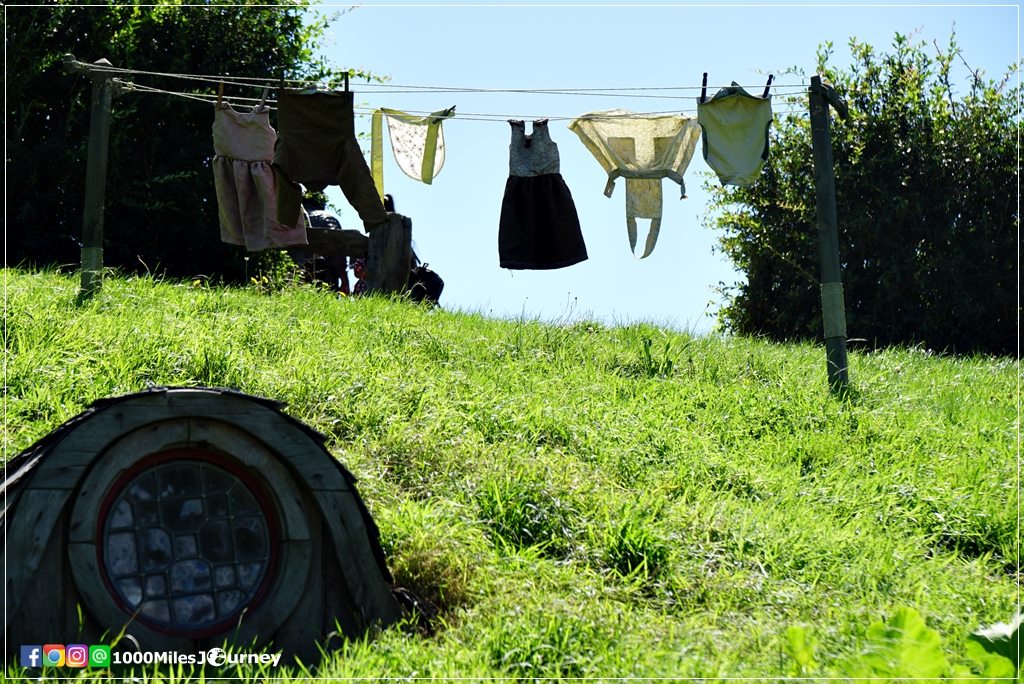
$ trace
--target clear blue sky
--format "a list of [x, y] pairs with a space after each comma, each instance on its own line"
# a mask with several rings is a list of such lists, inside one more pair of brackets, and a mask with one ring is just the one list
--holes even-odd
[[[473, 6], [375, 3], [356, 7], [336, 20], [322, 49], [334, 67], [364, 68], [401, 85], [507, 89], [619, 88], [697, 86], [706, 70], [711, 86], [736, 81], [757, 91], [768, 75], [795, 66], [812, 75], [817, 47], [826, 40], [835, 43], [834, 64], [845, 66], [851, 61], [846, 47], [850, 36], [887, 49], [896, 31], [945, 45], [954, 27], [966, 61], [991, 76], [1001, 76], [1019, 56], [1019, 6], [664, 6]], [[689, 198], [680, 202], [676, 184], [663, 180], [663, 222], [657, 249], [645, 260], [634, 259], [627, 243], [623, 181], [610, 199], [602, 195], [606, 174], [564, 121], [552, 121], [549, 128], [561, 154], [561, 172], [575, 200], [590, 258], [586, 262], [556, 271], [510, 271], [499, 268], [497, 249], [498, 219], [508, 168], [509, 125], [504, 121], [461, 120], [457, 114], [501, 114], [513, 118], [573, 117], [593, 110], [675, 111], [694, 114], [697, 91], [666, 92], [681, 99], [640, 99], [624, 94], [593, 96], [520, 93], [435, 93], [386, 94], [353, 82], [357, 105], [429, 112], [456, 105], [457, 116], [443, 124], [448, 156], [443, 170], [429, 187], [403, 175], [385, 141], [385, 190], [395, 195], [398, 211], [412, 217], [415, 249], [446, 281], [442, 304], [449, 309], [477, 311], [496, 317], [526, 317], [554, 321], [596, 319], [609, 324], [646, 321], [706, 333], [715, 322], [708, 316], [722, 300], [713, 287], [743, 279], [716, 249], [716, 233], [702, 224], [710, 207], [702, 183], [710, 173], [698, 150], [685, 176]], [[337, 187], [328, 192], [347, 229], [360, 226]], [[369, 115], [357, 118], [357, 129], [369, 132]], [[776, 83], [799, 83], [795, 76], [778, 76]], [[344, 11], [345, 6], [324, 5], [322, 12]]]

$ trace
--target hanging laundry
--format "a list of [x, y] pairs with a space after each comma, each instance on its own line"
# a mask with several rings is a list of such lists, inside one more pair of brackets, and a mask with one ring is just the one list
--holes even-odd
[[389, 220], [381, 199], [376, 191], [367, 165], [355, 136], [352, 92], [318, 92], [307, 94], [302, 91], [280, 90], [278, 98], [278, 137], [274, 158], [274, 167], [281, 181], [278, 185], [278, 219], [286, 223], [301, 213], [301, 183], [314, 192], [333, 184], [339, 185], [349, 203], [354, 207], [367, 230]]
[[424, 116], [415, 116], [397, 110], [381, 108], [373, 112], [371, 127], [371, 167], [373, 180], [380, 195], [384, 197], [383, 178], [383, 144], [382, 139], [383, 117], [387, 117], [389, 134], [392, 150], [398, 165], [407, 176], [429, 185], [442, 169], [445, 159], [445, 148], [441, 122], [455, 115], [455, 106]]
[[753, 183], [761, 172], [769, 153], [769, 140], [768, 133], [773, 117], [770, 96], [758, 97], [749, 94], [734, 81], [730, 87], [722, 88], [712, 98], [702, 101], [698, 99], [698, 120], [703, 132], [703, 156], [710, 167], [715, 171], [723, 185], [747, 186]]
[[278, 222], [276, 202], [277, 183], [272, 166], [276, 134], [269, 122], [269, 108], [262, 102], [249, 112], [237, 112], [227, 102], [216, 104], [213, 128], [214, 158], [212, 163], [222, 241], [230, 244], [243, 245], [250, 251], [307, 244], [305, 224], [301, 214], [287, 224]]
[[526, 135], [524, 121], [511, 120], [510, 175], [507, 180], [500, 216], [498, 240], [500, 267], [511, 269], [555, 269], [570, 266], [588, 258], [573, 198], [559, 171], [559, 155], [556, 143], [550, 137], [546, 120], [533, 121], [531, 135]]
[[700, 132], [699, 126], [693, 118], [680, 115], [637, 114], [623, 109], [585, 113], [568, 124], [609, 175], [604, 194], [609, 197], [613, 194], [615, 178], [626, 178], [626, 217], [628, 237], [632, 251], [636, 257], [637, 218], [651, 219], [643, 253], [637, 258], [646, 258], [653, 251], [659, 234], [662, 214], [662, 196], [661, 179], [668, 178], [680, 184], [682, 197], [686, 197], [683, 175], [692, 158]]

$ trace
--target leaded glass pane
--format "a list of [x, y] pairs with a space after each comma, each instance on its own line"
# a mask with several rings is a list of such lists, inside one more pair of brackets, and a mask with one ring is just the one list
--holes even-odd
[[214, 621], [216, 614], [212, 594], [198, 594], [180, 597], [172, 600], [174, 619], [179, 624], [207, 624]]
[[107, 552], [106, 556], [109, 570], [116, 576], [128, 575], [138, 571], [138, 564], [134, 533], [118, 533], [109, 535], [107, 542]]
[[199, 536], [202, 555], [214, 562], [219, 562], [231, 560], [234, 554], [230, 533], [230, 528], [227, 520], [209, 522], [203, 526]]
[[219, 592], [217, 596], [218, 609], [223, 613], [229, 613], [235, 610], [241, 603], [244, 597], [240, 591], [234, 590]]
[[161, 596], [166, 594], [166, 581], [163, 575], [151, 575], [146, 578], [145, 588], [145, 592], [148, 597]]
[[110, 519], [110, 525], [111, 529], [119, 529], [132, 526], [133, 522], [132, 505], [127, 501], [123, 500], [118, 502], [117, 506], [112, 511]]
[[141, 552], [143, 569], [148, 572], [163, 570], [173, 557], [171, 539], [170, 535], [163, 529], [158, 527], [151, 527], [140, 530], [137, 534]]
[[140, 614], [158, 622], [165, 624], [170, 622], [170, 614], [169, 605], [166, 600], [157, 600], [155, 601], [147, 601], [142, 604], [140, 608]]
[[140, 579], [136, 577], [131, 577], [118, 580], [118, 587], [127, 600], [136, 605], [142, 600], [142, 585]]
[[175, 558], [191, 557], [197, 555], [197, 547], [195, 535], [179, 535], [174, 539], [175, 549]]
[[231, 587], [236, 586], [235, 572], [233, 566], [222, 566], [215, 569], [215, 584], [217, 588]]
[[138, 526], [160, 525], [159, 505], [153, 502], [136, 503], [135, 508], [137, 516], [135, 523]]

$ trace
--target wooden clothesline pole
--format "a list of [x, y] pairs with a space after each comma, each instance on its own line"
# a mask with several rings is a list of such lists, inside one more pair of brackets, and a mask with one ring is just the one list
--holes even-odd
[[848, 362], [846, 343], [847, 335], [839, 250], [829, 107], [834, 107], [841, 118], [848, 119], [848, 107], [832, 86], [823, 84], [820, 76], [812, 76], [809, 92], [809, 102], [816, 198], [818, 242], [821, 276], [821, 291], [822, 313], [827, 362], [828, 381], [832, 392], [841, 395], [847, 391], [849, 385]]
[[[66, 54], [63, 58], [64, 73], [77, 73], [87, 75], [93, 82], [92, 90], [86, 176], [85, 204], [83, 214], [83, 238], [81, 248], [81, 283], [80, 296], [87, 297], [95, 293], [100, 288], [103, 264], [102, 244], [103, 240], [104, 209], [112, 99], [115, 93], [115, 80], [113, 74], [103, 69], [90, 69], [88, 65], [78, 62], [72, 54]], [[112, 66], [108, 60], [100, 59], [95, 64], [106, 67]]]

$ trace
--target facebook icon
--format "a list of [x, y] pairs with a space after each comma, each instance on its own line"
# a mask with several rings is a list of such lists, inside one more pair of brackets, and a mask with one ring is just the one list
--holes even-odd
[[22, 645], [20, 655], [20, 663], [23, 668], [35, 668], [41, 666], [41, 645], [30, 645], [28, 646]]

